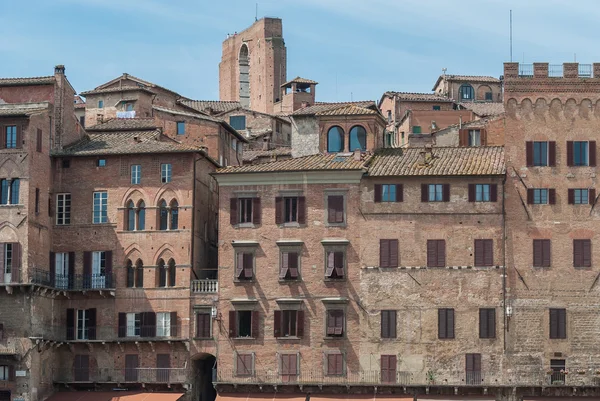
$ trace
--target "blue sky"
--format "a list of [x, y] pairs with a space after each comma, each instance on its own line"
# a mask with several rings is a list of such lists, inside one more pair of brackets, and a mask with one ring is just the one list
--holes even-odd
[[[583, 63], [599, 62], [597, 25], [600, 18], [600, 8], [596, 0], [452, 0], [259, 0], [259, 16], [275, 16], [283, 19], [288, 58], [288, 79], [298, 75], [318, 81], [317, 99], [323, 101], [378, 99], [385, 90], [429, 92], [444, 66], [449, 74], [498, 76], [502, 74], [502, 63], [509, 60], [509, 9], [513, 10], [513, 57], [515, 61], [561, 63], [575, 59]], [[55, 64], [66, 64], [68, 78], [79, 92], [91, 89], [125, 72], [156, 83], [195, 99], [218, 99], [218, 67], [222, 42], [228, 33], [242, 30], [254, 22], [256, 0], [0, 0], [0, 77], [51, 75]]]

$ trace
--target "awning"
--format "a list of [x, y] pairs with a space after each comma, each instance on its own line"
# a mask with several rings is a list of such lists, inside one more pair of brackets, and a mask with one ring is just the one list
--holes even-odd
[[340, 400], [355, 401], [373, 401], [382, 400], [389, 401], [400, 400], [411, 401], [415, 398], [413, 395], [403, 394], [333, 394], [329, 395], [311, 395], [310, 401], [336, 401]]
[[417, 401], [463, 401], [461, 400], [470, 401], [495, 401], [495, 397], [489, 397], [473, 395], [474, 396], [465, 395], [449, 396], [445, 395], [437, 396], [423, 395], [421, 396], [417, 396]]
[[216, 401], [306, 401], [306, 394], [292, 394], [270, 393], [225, 393], [218, 393], [217, 396]]
[[56, 392], [45, 401], [176, 401], [185, 393], [160, 393], [120, 391], [104, 392], [82, 391], [75, 391], [71, 392]]

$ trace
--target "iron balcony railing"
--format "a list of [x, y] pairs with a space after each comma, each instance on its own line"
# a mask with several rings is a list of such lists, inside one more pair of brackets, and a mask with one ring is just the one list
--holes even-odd
[[561, 64], [550, 64], [548, 67], [548, 76], [551, 77], [563, 77], [563, 65]]
[[89, 382], [100, 383], [165, 383], [163, 384], [185, 383], [188, 381], [189, 371], [187, 368], [125, 368], [121, 369], [107, 368], [54, 368], [52, 371], [53, 383], [85, 383]]
[[519, 64], [519, 70], [518, 75], [521, 77], [533, 77], [533, 64]]
[[99, 290], [106, 289], [114, 289], [116, 286], [116, 276], [114, 273], [108, 274], [90, 274], [56, 275], [51, 276], [49, 271], [35, 268], [29, 270], [29, 278], [31, 283], [46, 286], [57, 290], [74, 291]]
[[192, 280], [190, 290], [191, 288], [191, 293], [205, 293], [212, 294], [218, 292], [218, 279], [201, 279], [199, 280]]
[[578, 76], [584, 78], [591, 78], [593, 74], [592, 75], [593, 67], [592, 69], [592, 64], [579, 64], [578, 67]]
[[78, 327], [72, 328], [64, 326], [38, 325], [33, 327], [31, 337], [43, 338], [47, 340], [65, 342], [69, 341], [78, 342], [101, 341], [128, 341], [132, 340], [139, 341], [178, 341], [189, 339], [189, 324], [179, 324], [163, 325], [159, 324], [155, 325], [109, 326], [99, 326], [82, 328]]

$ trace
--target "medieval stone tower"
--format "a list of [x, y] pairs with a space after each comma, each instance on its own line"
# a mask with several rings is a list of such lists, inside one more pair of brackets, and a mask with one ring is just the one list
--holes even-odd
[[222, 51], [222, 58], [219, 66], [220, 100], [225, 101], [240, 101], [243, 106], [259, 112], [272, 113], [274, 103], [280, 100], [281, 92], [281, 85], [286, 82], [286, 49], [282, 33], [282, 20], [277, 18], [264, 18], [257, 21], [251, 26], [242, 32], [231, 35], [223, 42]]

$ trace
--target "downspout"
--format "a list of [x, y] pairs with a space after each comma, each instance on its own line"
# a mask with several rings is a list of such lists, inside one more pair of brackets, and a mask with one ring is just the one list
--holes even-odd
[[505, 173], [502, 183], [502, 207], [503, 235], [502, 240], [503, 272], [503, 280], [502, 284], [503, 288], [503, 317], [504, 321], [503, 340], [503, 349], [506, 353], [506, 334], [508, 329], [508, 325], [506, 312], [507, 308], [506, 299], [506, 282], [507, 278], [506, 257], [506, 224], [505, 201], [505, 191], [506, 175]]

